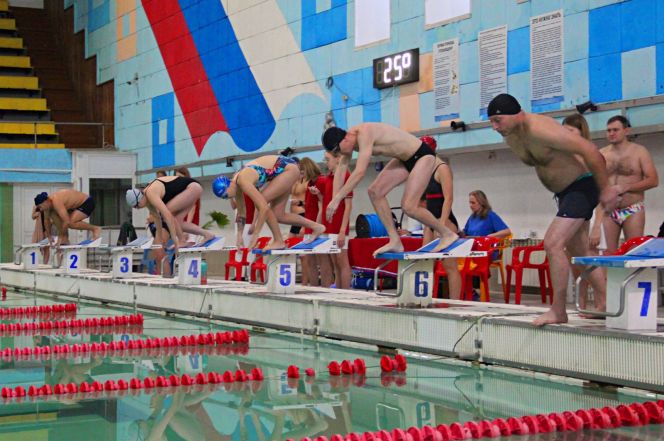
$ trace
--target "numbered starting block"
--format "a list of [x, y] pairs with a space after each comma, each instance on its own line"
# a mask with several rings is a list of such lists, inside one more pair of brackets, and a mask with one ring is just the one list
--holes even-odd
[[[449, 258], [481, 257], [486, 255], [486, 251], [472, 251], [474, 239], [459, 239], [443, 250], [436, 252], [431, 251], [439, 244], [439, 238], [414, 251], [382, 253], [376, 256], [377, 259], [387, 259], [374, 270], [374, 289], [376, 294], [384, 296], [397, 297], [397, 306], [418, 306], [425, 307], [431, 304], [432, 296], [434, 265], [435, 260]], [[378, 287], [378, 279], [380, 271], [393, 260], [398, 260], [397, 285], [397, 294], [382, 292]]]
[[133, 257], [134, 251], [150, 249], [152, 247], [153, 237], [140, 237], [124, 246], [119, 246], [110, 248], [112, 263], [112, 269], [111, 273], [113, 279], [120, 278], [128, 278], [133, 277]]
[[[67, 245], [63, 245], [59, 247], [59, 251], [62, 252], [62, 263], [65, 273], [70, 274], [74, 274], [79, 273], [81, 269], [87, 268], [87, 250], [91, 248], [96, 248], [100, 246], [101, 242], [101, 238], [94, 239], [96, 240], [88, 239], [77, 244]], [[53, 264], [56, 265], [56, 259], [54, 256], [53, 260]]]
[[215, 237], [207, 241], [196, 246], [179, 249], [178, 256], [175, 262], [178, 266], [178, 283], [182, 285], [200, 285], [202, 273], [202, 261], [203, 253], [208, 252], [234, 249], [235, 247], [224, 247], [225, 239], [222, 237]]
[[[606, 317], [606, 327], [611, 328], [629, 330], [654, 331], [657, 329], [657, 296], [659, 292], [658, 278], [657, 273], [659, 268], [664, 268], [664, 239], [658, 238], [653, 238], [637, 246], [623, 255], [605, 256], [574, 257], [571, 263], [589, 266], [577, 280], [575, 290], [577, 294], [576, 305], [579, 312], [600, 317]], [[607, 267], [607, 273], [606, 302], [607, 312], [588, 311], [580, 308], [578, 296], [580, 281], [598, 267]]]
[[263, 255], [266, 262], [266, 278], [265, 283], [268, 291], [277, 294], [291, 294], [295, 292], [296, 272], [296, 260], [298, 255], [311, 254], [331, 254], [340, 252], [335, 243], [331, 238], [325, 237], [319, 237], [310, 242], [301, 242], [287, 249], [273, 250], [254, 249], [252, 253]]
[[50, 246], [48, 239], [44, 239], [38, 243], [26, 244], [23, 245], [16, 251], [15, 256], [14, 263], [22, 266], [24, 270], [29, 270], [37, 268], [42, 261], [41, 248]]

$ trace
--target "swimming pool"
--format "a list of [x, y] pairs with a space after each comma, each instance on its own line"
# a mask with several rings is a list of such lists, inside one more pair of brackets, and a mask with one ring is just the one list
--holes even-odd
[[[408, 368], [405, 373], [381, 374], [379, 366], [382, 355], [372, 346], [327, 340], [286, 332], [250, 329], [251, 340], [248, 345], [231, 345], [213, 350], [202, 346], [52, 355], [46, 357], [22, 356], [2, 358], [2, 387], [12, 388], [87, 382], [100, 382], [188, 375], [195, 379], [198, 373], [249, 371], [255, 367], [261, 368], [265, 378], [263, 382], [241, 382], [119, 391], [52, 395], [48, 397], [7, 398], [0, 406], [0, 439], [57, 440], [146, 440], [150, 439], [185, 440], [215, 439], [224, 440], [261, 440], [327, 436], [438, 425], [595, 408], [657, 399], [654, 395], [633, 389], [607, 388], [585, 385], [581, 381], [513, 369], [485, 366], [439, 357], [406, 353]], [[1, 339], [1, 350], [50, 345], [87, 345], [160, 337], [198, 335], [239, 329], [234, 325], [145, 314], [142, 328], [120, 326], [92, 332], [74, 331], [5, 332]], [[663, 439], [664, 433], [657, 424], [643, 427], [533, 435], [527, 439], [591, 439]], [[330, 376], [327, 365], [332, 362], [359, 359], [366, 361], [366, 376], [352, 375]], [[49, 304], [55, 302], [49, 298], [10, 291], [0, 307], [7, 308]], [[81, 303], [76, 317], [80, 319], [128, 315], [134, 311]], [[1, 323], [34, 322], [45, 318], [5, 316]], [[288, 378], [288, 366], [299, 366], [300, 379]], [[307, 368], [315, 370], [315, 378], [304, 374]]]

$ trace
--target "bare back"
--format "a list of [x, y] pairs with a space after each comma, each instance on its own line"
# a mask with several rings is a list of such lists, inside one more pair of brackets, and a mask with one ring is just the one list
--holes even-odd
[[79, 207], [88, 199], [89, 195], [85, 193], [72, 189], [63, 189], [55, 192], [50, 197], [55, 207], [58, 204], [62, 204], [66, 210], [70, 211], [75, 209]]
[[[619, 148], [614, 145], [608, 145], [600, 150], [606, 161], [610, 185], [617, 185], [633, 184], [646, 178], [646, 172], [645, 168], [652, 165], [652, 160], [648, 151], [644, 146], [634, 143], [629, 142]], [[629, 191], [622, 194], [622, 198], [618, 204], [619, 208], [625, 207], [640, 201], [644, 201], [644, 191]]]
[[520, 129], [508, 135], [505, 140], [515, 154], [526, 164], [534, 167], [539, 178], [543, 185], [552, 192], [557, 193], [565, 189], [581, 175], [588, 172], [588, 168], [580, 161], [578, 156], [570, 152], [561, 150], [553, 145], [549, 140], [569, 136], [564, 128], [550, 117], [534, 114], [526, 114], [524, 123]]
[[357, 138], [358, 149], [371, 148], [373, 156], [385, 156], [398, 159], [404, 161], [408, 160], [418, 149], [422, 143], [417, 137], [401, 129], [382, 123], [363, 123], [349, 129], [349, 134], [356, 136]]

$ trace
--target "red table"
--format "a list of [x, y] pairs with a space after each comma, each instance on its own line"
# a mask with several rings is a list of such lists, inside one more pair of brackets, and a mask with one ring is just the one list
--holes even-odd
[[[350, 240], [348, 254], [351, 267], [356, 267], [374, 269], [384, 262], [384, 259], [376, 259], [372, 256], [374, 251], [388, 242], [388, 237], [379, 237], [375, 238], [355, 238]], [[401, 236], [405, 251], [412, 251], [422, 247], [422, 237]], [[393, 261], [382, 269], [389, 272], [397, 273], [397, 262]]]

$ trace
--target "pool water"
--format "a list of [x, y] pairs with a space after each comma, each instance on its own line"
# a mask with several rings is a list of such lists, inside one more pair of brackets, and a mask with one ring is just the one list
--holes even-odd
[[[89, 394], [65, 394], [46, 398], [0, 399], [0, 440], [93, 440], [98, 441], [123, 440], [280, 440], [378, 430], [440, 424], [593, 408], [653, 400], [654, 396], [635, 390], [593, 387], [577, 381], [510, 369], [474, 365], [454, 360], [407, 354], [408, 368], [405, 374], [381, 375], [379, 366], [381, 354], [375, 348], [342, 342], [317, 340], [308, 336], [267, 330], [263, 332], [251, 329], [248, 350], [232, 346], [220, 352], [188, 348], [181, 353], [171, 350], [133, 351], [123, 354], [87, 354], [62, 358], [0, 357], [1, 387], [36, 386], [113, 380], [177, 375], [244, 370], [260, 367], [266, 377], [262, 383], [254, 382], [107, 393]], [[0, 350], [60, 344], [98, 343], [152, 337], [179, 336], [238, 329], [238, 325], [178, 319], [146, 313], [142, 331], [133, 334], [119, 328], [112, 333], [98, 334], [85, 333], [0, 335]], [[509, 437], [516, 440], [664, 440], [664, 426], [652, 425], [641, 427]], [[366, 377], [352, 376], [331, 377], [326, 369], [329, 362], [363, 358], [367, 367]], [[81, 304], [76, 317], [81, 319], [131, 314], [133, 310]], [[55, 302], [46, 297], [9, 292], [1, 308], [50, 304]], [[289, 365], [299, 366], [301, 376], [298, 380], [288, 379], [286, 373]], [[305, 376], [306, 368], [315, 369], [316, 377]], [[2, 323], [9, 324], [20, 320], [3, 318]], [[20, 321], [40, 320], [23, 317]]]

